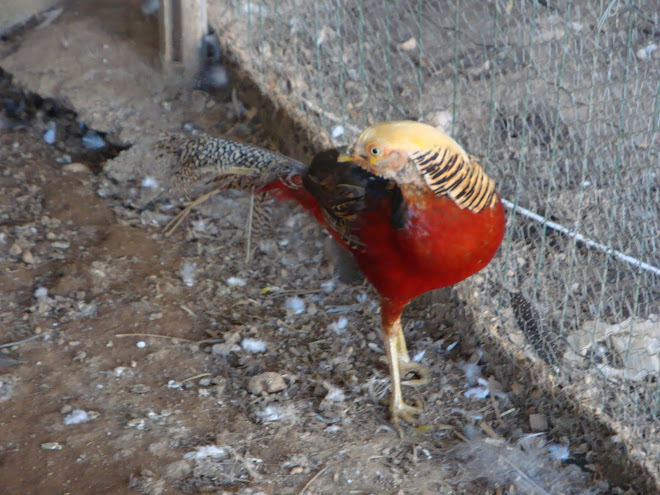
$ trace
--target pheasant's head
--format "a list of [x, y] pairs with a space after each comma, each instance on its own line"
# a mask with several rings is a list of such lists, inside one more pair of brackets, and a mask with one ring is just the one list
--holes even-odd
[[395, 180], [400, 184], [407, 183], [417, 183], [421, 185], [425, 182], [415, 161], [415, 157], [427, 151], [445, 149], [453, 154], [457, 154], [467, 159], [467, 154], [453, 139], [429, 125], [412, 121], [394, 121], [376, 124], [363, 131], [352, 146], [347, 149], [346, 153], [339, 156], [338, 161], [352, 161], [361, 167], [378, 176]]

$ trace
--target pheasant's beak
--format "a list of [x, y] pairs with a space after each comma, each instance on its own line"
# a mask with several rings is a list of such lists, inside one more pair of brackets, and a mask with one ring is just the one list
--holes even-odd
[[344, 162], [349, 162], [353, 161], [353, 158], [349, 155], [345, 153], [340, 153], [337, 158], [337, 162], [343, 163]]

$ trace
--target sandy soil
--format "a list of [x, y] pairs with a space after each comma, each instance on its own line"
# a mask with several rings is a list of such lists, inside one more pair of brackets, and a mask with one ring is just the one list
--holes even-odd
[[[250, 263], [245, 261], [247, 198], [229, 194], [215, 197], [196, 211], [170, 238], [160, 231], [179, 209], [182, 199], [167, 193], [163, 166], [156, 163], [150, 147], [159, 130], [197, 128], [266, 144], [256, 111], [234, 98], [186, 90], [174, 91], [169, 81], [159, 82], [153, 58], [155, 42], [134, 51], [137, 67], [124, 60], [122, 72], [136, 75], [137, 85], [100, 86], [106, 69], [137, 29], [100, 22], [86, 10], [71, 7], [52, 25], [14, 37], [0, 64], [17, 72], [44, 96], [57, 96], [72, 104], [69, 112], [32, 101], [23, 114], [4, 110], [0, 138], [0, 329], [0, 475], [3, 493], [188, 493], [297, 494], [528, 493], [505, 477], [479, 481], [503, 455], [483, 452], [471, 466], [465, 447], [486, 438], [506, 440], [548, 472], [561, 473], [580, 494], [600, 480], [599, 467], [584, 444], [552, 434], [526, 437], [529, 432], [549, 430], [542, 416], [515, 406], [516, 398], [532, 393], [512, 379], [504, 384], [494, 378], [506, 373], [487, 363], [467, 330], [471, 324], [449, 289], [416, 300], [403, 316], [411, 350], [433, 371], [431, 384], [406, 391], [409, 399], [425, 403], [422, 427], [393, 430], [387, 419], [388, 374], [382, 356], [376, 293], [359, 279], [347, 284], [336, 273], [337, 258], [326, 235], [306, 215], [286, 205], [277, 208], [274, 231], [260, 241]], [[84, 59], [83, 74], [102, 74], [87, 85], [73, 77], [55, 88], [52, 78], [31, 79], [31, 74], [44, 72], [34, 54], [47, 49], [62, 50], [61, 39], [74, 37], [56, 61], [45, 56], [42, 64], [53, 68]], [[116, 145], [113, 156], [86, 155], [74, 123], [83, 120]], [[548, 444], [570, 447], [571, 457], [563, 464], [548, 458]], [[90, 97], [98, 92], [128, 95], [120, 106]], [[62, 132], [51, 147], [43, 138], [53, 121]], [[119, 16], [122, 9], [102, 4], [104, 16]], [[3, 87], [13, 101], [30, 100]], [[137, 105], [135, 114], [122, 113], [122, 105]]]

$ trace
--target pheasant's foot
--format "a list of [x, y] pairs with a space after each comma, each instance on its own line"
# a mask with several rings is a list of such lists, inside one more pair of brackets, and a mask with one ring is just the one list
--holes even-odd
[[[410, 361], [405, 362], [400, 360], [399, 362], [399, 366], [402, 378], [402, 385], [415, 386], [419, 386], [427, 384], [430, 380], [430, 372], [428, 368], [422, 364]], [[418, 376], [418, 378], [409, 379], [405, 379], [407, 374], [413, 374]]]
[[420, 420], [419, 417], [423, 411], [422, 406], [411, 406], [402, 401], [393, 401], [390, 407], [391, 415], [391, 420], [396, 427], [400, 421], [416, 425], [420, 424]]

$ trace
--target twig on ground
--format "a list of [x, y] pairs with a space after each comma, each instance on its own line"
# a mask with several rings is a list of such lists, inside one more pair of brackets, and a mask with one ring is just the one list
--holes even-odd
[[204, 202], [224, 189], [219, 188], [211, 191], [199, 197], [193, 201], [186, 204], [186, 207], [180, 212], [163, 228], [162, 232], [165, 236], [169, 236], [177, 229], [179, 225], [189, 214], [193, 208]]
[[114, 336], [119, 338], [128, 337], [150, 337], [167, 339], [176, 340], [193, 343], [198, 343], [200, 342], [184, 338], [172, 336], [155, 334], [145, 333], [126, 333], [124, 334], [117, 334]]
[[212, 376], [212, 373], [206, 372], [204, 373], [198, 374], [184, 379], [180, 381], [180, 383], [184, 383], [190, 381], [207, 376]]
[[317, 472], [308, 479], [305, 483], [296, 493], [296, 495], [300, 495], [307, 490], [316, 479], [326, 470], [327, 466], [328, 465], [323, 465]]
[[0, 348], [7, 348], [19, 345], [35, 339], [42, 335], [43, 334], [35, 334], [33, 335], [21, 340], [4, 344], [0, 344]]

